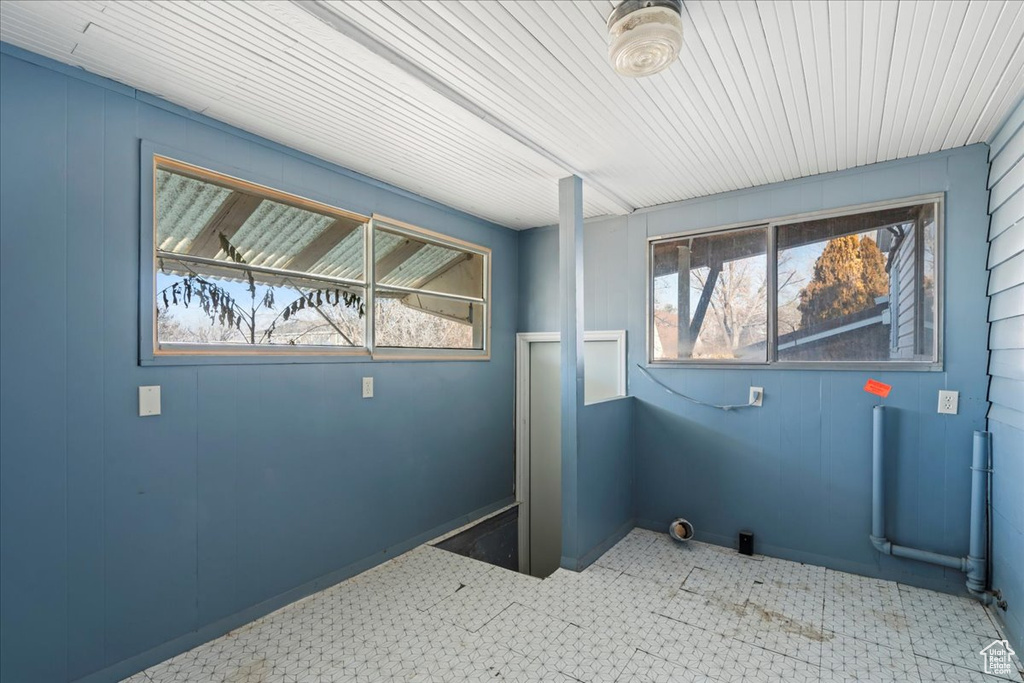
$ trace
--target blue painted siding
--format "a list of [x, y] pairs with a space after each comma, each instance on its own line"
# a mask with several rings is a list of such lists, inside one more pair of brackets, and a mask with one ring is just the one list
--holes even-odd
[[578, 466], [578, 549], [577, 568], [582, 569], [589, 565], [633, 527], [633, 459], [632, 450], [633, 428], [633, 399], [628, 397], [580, 407], [580, 422]]
[[[518, 246], [519, 282], [518, 332], [555, 332], [559, 330], [558, 307], [558, 237], [557, 228], [548, 227], [528, 230], [520, 233]], [[586, 260], [586, 232], [584, 247]], [[584, 292], [587, 283], [585, 279]]]
[[[510, 497], [513, 483], [513, 349], [517, 307], [517, 237], [514, 232], [456, 212], [127, 89], [6, 47], [0, 58], [0, 241], [2, 245], [0, 355], [0, 530], [2, 629], [0, 676], [4, 681], [116, 680], [350, 574]], [[146, 139], [225, 161], [258, 175], [280, 179], [339, 206], [366, 213], [375, 211], [493, 248], [493, 361], [356, 364], [138, 367], [139, 139]], [[162, 385], [163, 416], [137, 418], [137, 385]], [[359, 399], [359, 377], [374, 375], [377, 398]]]
[[[579, 407], [579, 435], [575, 496], [567, 496], [563, 485], [563, 501], [575, 502], [577, 524], [565, 547], [575, 549], [563, 558], [567, 566], [583, 569], [633, 526], [633, 399], [627, 399]], [[585, 330], [625, 329], [628, 321], [627, 291], [617, 279], [627, 254], [627, 218], [621, 217], [588, 222], [584, 230], [584, 294]], [[519, 242], [519, 332], [557, 331], [559, 327], [558, 255], [559, 243], [557, 226], [521, 232]], [[627, 347], [635, 342], [627, 334]]]
[[[585, 286], [599, 280], [608, 299], [587, 294], [586, 325], [628, 328], [629, 393], [636, 398], [634, 420], [635, 506], [638, 523], [662, 531], [679, 514], [694, 522], [698, 537], [730, 546], [741, 527], [755, 530], [759, 552], [959, 592], [964, 577], [956, 572], [877, 554], [868, 541], [870, 518], [870, 411], [874, 398], [862, 391], [866, 372], [762, 369], [654, 369], [660, 380], [681, 391], [717, 403], [742, 403], [751, 384], [766, 388], [763, 409], [726, 413], [692, 405], [668, 395], [637, 372], [636, 363], [645, 363], [646, 238], [675, 232], [940, 191], [946, 192], [946, 286], [945, 371], [936, 373], [886, 372], [871, 375], [895, 386], [887, 404], [898, 409], [900, 449], [889, 484], [889, 535], [900, 542], [950, 554], [966, 554], [972, 431], [985, 428], [987, 323], [985, 319], [986, 146], [976, 146], [718, 195], [637, 212], [627, 217], [588, 223], [585, 232]], [[556, 270], [547, 263], [558, 244], [551, 230], [544, 228], [520, 235], [520, 329], [546, 329], [551, 324], [546, 302], [557, 295]], [[939, 388], [960, 390], [960, 414], [952, 417], [935, 413]]]
[[989, 229], [989, 320], [991, 324], [989, 373], [991, 377], [989, 395], [992, 405], [988, 416], [993, 448], [993, 586], [1001, 590], [1008, 605], [1007, 612], [998, 612], [1019, 652], [1024, 648], [1024, 102], [1020, 102], [991, 142], [989, 183], [991, 223]]
[[[584, 232], [584, 301], [586, 330], [627, 329], [630, 291], [622, 285], [621, 275], [625, 271], [630, 244], [627, 238], [627, 217], [615, 217], [586, 222]], [[558, 234], [556, 225], [521, 232], [519, 242], [519, 276], [520, 290], [518, 320], [520, 332], [537, 332], [558, 331], [558, 296], [557, 279], [558, 257]]]
[[992, 535], [993, 587], [1000, 590], [1008, 604], [1008, 611], [995, 610], [1008, 631], [1012, 642], [1019, 652], [1024, 645], [1024, 565], [1024, 431], [1015, 428], [995, 420], [990, 420], [993, 454], [993, 496]]

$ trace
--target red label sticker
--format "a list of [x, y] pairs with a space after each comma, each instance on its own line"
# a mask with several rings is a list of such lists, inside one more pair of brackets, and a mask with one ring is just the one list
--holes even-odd
[[873, 379], [869, 379], [864, 387], [864, 391], [877, 395], [883, 398], [887, 397], [891, 390], [892, 386]]

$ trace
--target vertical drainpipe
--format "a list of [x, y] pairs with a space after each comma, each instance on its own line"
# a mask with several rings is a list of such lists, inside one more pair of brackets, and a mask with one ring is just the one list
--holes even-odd
[[970, 528], [970, 544], [967, 562], [967, 588], [976, 597], [989, 597], [987, 593], [987, 540], [988, 536], [987, 501], [987, 491], [988, 475], [991, 470], [991, 436], [989, 432], [975, 431], [973, 442], [972, 482]]
[[870, 539], [873, 545], [880, 553], [924, 562], [959, 570], [967, 573], [967, 590], [986, 605], [992, 602], [992, 596], [987, 590], [987, 506], [988, 474], [991, 469], [991, 453], [990, 432], [974, 431], [972, 463], [972, 489], [971, 494], [969, 555], [965, 557], [950, 556], [892, 543], [885, 535], [885, 492], [884, 488], [885, 444], [885, 406], [875, 406], [873, 410], [872, 465], [872, 525]]
[[884, 453], [884, 406], [878, 405], [873, 407], [872, 476], [872, 521], [871, 542], [878, 551], [887, 554], [891, 554], [891, 543], [885, 538]]

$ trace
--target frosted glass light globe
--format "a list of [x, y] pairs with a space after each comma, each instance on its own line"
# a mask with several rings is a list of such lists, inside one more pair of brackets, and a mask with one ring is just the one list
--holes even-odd
[[638, 9], [623, 16], [609, 26], [609, 57], [614, 69], [623, 76], [640, 77], [655, 74], [670, 66], [677, 58], [682, 45], [682, 24], [680, 14], [670, 8], [659, 6], [651, 6]]

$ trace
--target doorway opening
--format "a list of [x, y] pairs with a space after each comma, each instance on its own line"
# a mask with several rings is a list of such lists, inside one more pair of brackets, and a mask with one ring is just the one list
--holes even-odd
[[436, 543], [436, 547], [513, 571], [520, 571], [518, 529], [518, 504], [503, 512], [487, 518], [472, 526], [440, 542]]
[[[554, 572], [561, 565], [562, 549], [560, 343], [558, 333], [521, 333], [517, 335], [516, 380], [516, 496], [518, 504], [518, 555], [520, 572], [543, 578]], [[584, 336], [584, 391], [586, 404], [626, 396], [626, 334], [624, 330], [586, 332]]]

